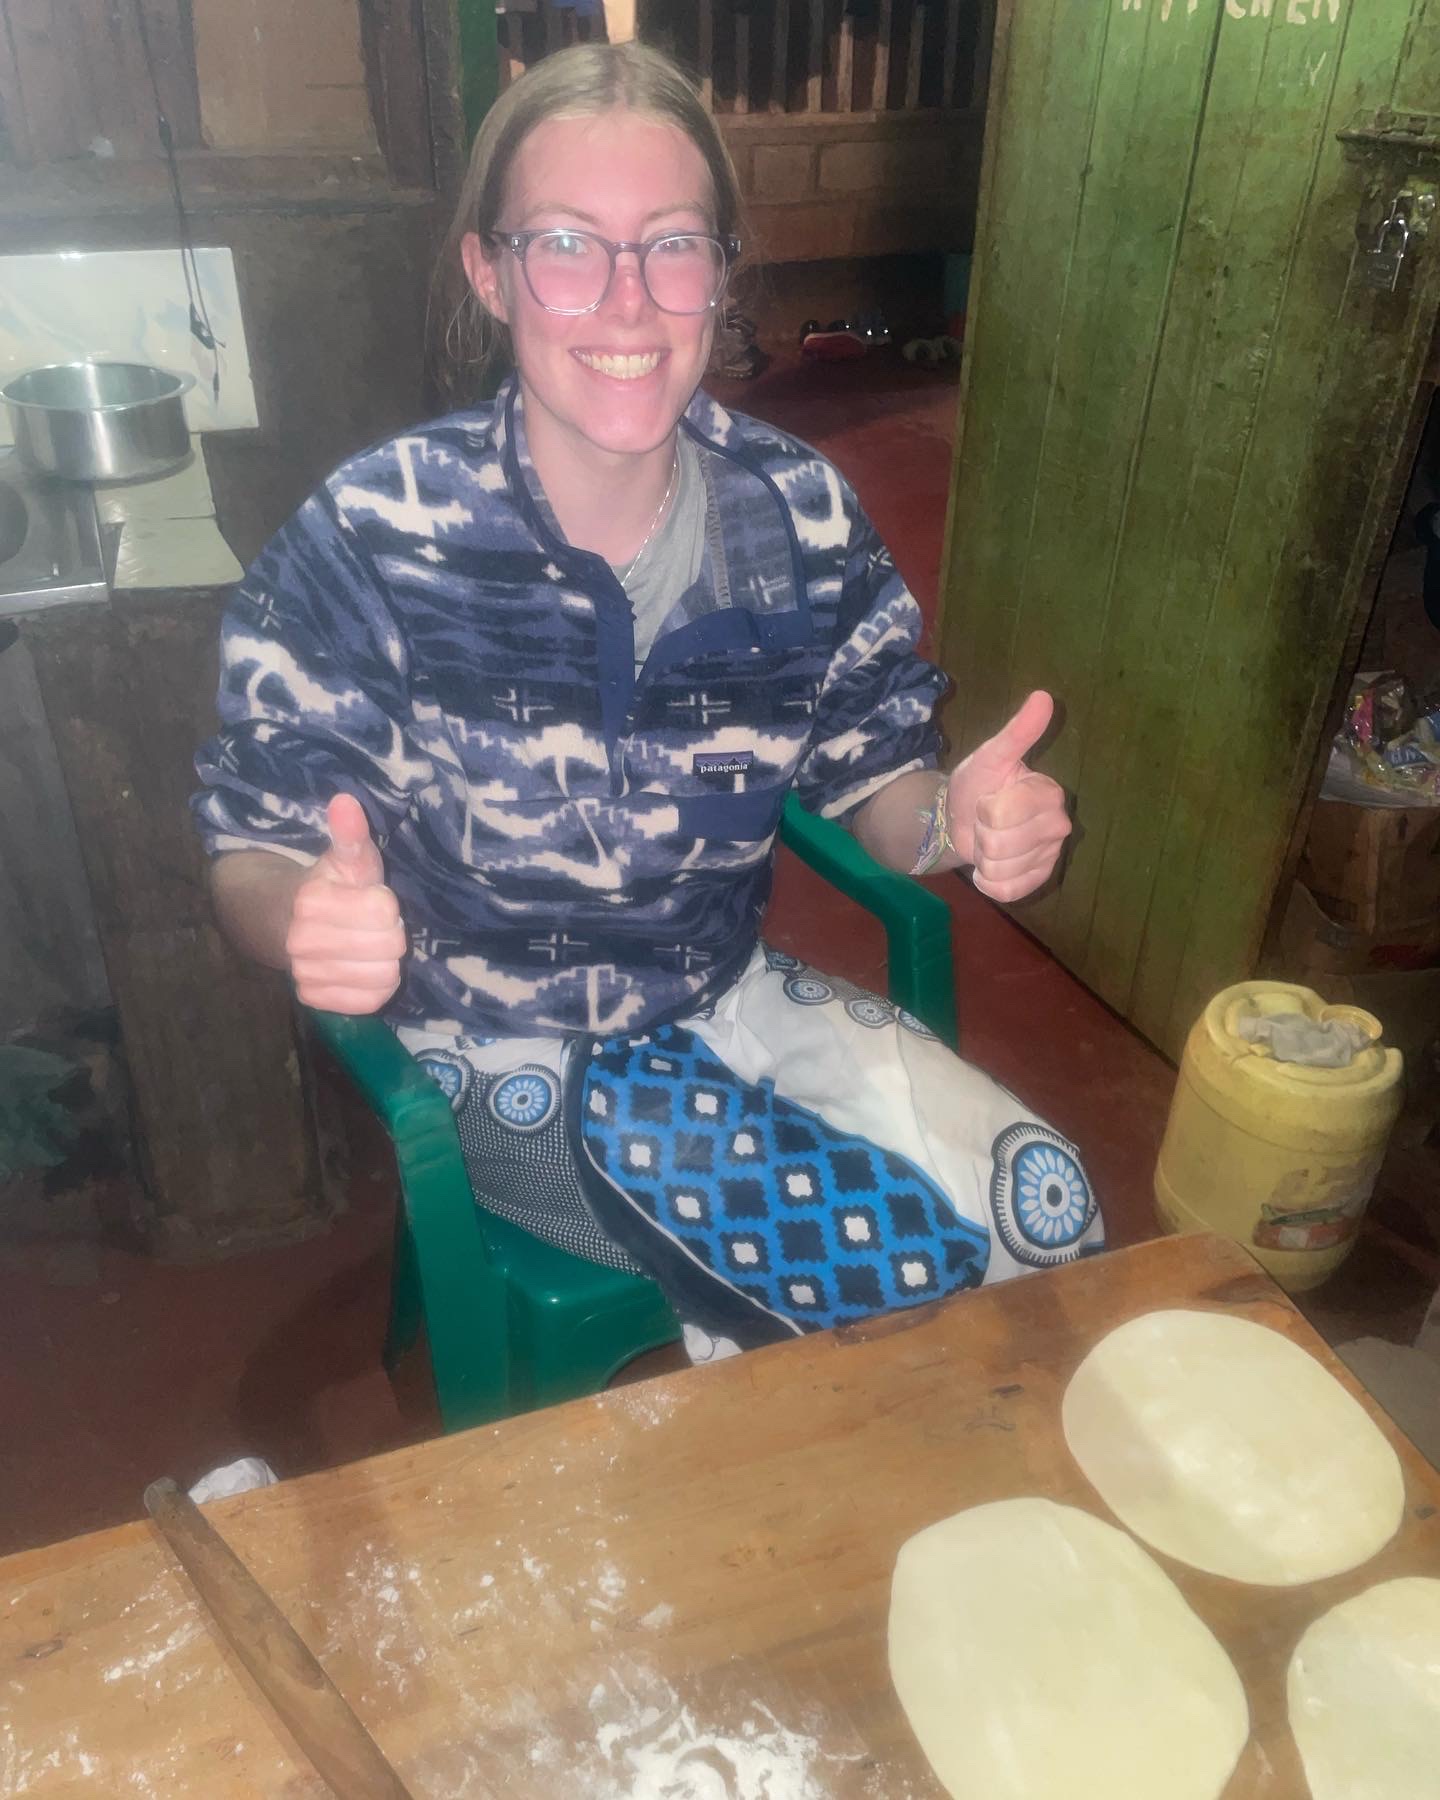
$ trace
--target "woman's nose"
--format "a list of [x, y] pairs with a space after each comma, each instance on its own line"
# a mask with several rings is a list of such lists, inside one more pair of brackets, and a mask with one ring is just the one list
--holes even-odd
[[618, 253], [607, 301], [608, 308], [618, 316], [627, 319], [632, 319], [640, 315], [651, 303], [645, 285], [638, 254], [629, 250]]

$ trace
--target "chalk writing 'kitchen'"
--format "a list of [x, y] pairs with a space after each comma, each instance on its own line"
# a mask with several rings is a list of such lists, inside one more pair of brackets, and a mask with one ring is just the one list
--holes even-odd
[[[1341, 0], [1223, 0], [1227, 17], [1238, 19], [1258, 17], [1269, 19], [1274, 14], [1282, 17], [1287, 24], [1302, 26], [1317, 22], [1338, 22]], [[1202, 0], [1151, 0], [1151, 4], [1157, 6], [1162, 20], [1166, 20], [1182, 6], [1187, 15], [1197, 13]], [[1120, 10], [1141, 12], [1145, 9], [1146, 0], [1120, 0]]]

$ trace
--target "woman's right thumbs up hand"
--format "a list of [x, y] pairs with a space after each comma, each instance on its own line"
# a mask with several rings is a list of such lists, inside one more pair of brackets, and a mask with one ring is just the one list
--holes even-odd
[[304, 1004], [329, 1011], [357, 1015], [378, 1012], [396, 991], [408, 942], [396, 897], [385, 883], [382, 856], [372, 837], [364, 810], [352, 796], [342, 794], [331, 800], [326, 816], [332, 847], [320, 857], [297, 888], [285, 945], [298, 996]]

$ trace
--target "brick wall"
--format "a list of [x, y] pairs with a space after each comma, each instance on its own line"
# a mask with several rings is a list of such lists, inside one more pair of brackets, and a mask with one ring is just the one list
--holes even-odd
[[831, 115], [771, 114], [727, 115], [720, 119], [748, 204], [750, 234], [755, 253], [764, 261], [779, 262], [969, 248], [972, 240], [983, 122], [981, 112], [933, 111], [908, 113]]

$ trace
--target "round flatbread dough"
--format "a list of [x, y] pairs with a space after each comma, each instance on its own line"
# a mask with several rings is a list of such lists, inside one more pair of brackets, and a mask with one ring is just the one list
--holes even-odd
[[1274, 1330], [1221, 1313], [1174, 1310], [1146, 1314], [1111, 1331], [1087, 1356], [1067, 1387], [1062, 1410], [1065, 1438], [1080, 1468], [1122, 1523], [1156, 1549], [1202, 1570], [1259, 1585], [1294, 1585], [1356, 1568], [1383, 1547], [1399, 1526], [1404, 1506], [1404, 1479], [1396, 1453], [1360, 1404], [1311, 1356]]
[[1287, 1681], [1289, 1716], [1313, 1800], [1440, 1800], [1440, 1580], [1414, 1577], [1382, 1583], [1332, 1609], [1308, 1628], [1292, 1656]]
[[893, 1578], [889, 1628], [890, 1675], [912, 1728], [938, 1778], [953, 1796], [978, 1800], [1217, 1800], [1249, 1735], [1244, 1687], [1223, 1650], [1158, 1565], [1125, 1534], [1085, 1512], [1035, 1497], [983, 1504], [923, 1530], [900, 1547]]

